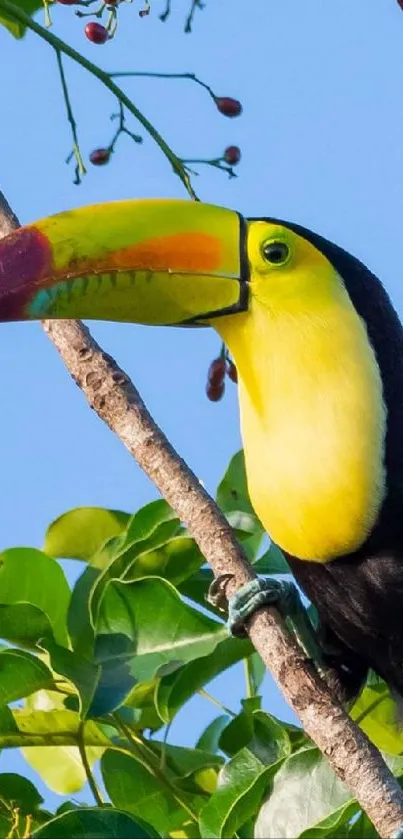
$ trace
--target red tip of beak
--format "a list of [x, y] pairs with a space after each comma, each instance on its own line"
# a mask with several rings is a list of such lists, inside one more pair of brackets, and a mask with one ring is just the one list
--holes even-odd
[[36, 289], [41, 286], [41, 281], [52, 275], [52, 248], [46, 236], [32, 226], [16, 231], [4, 239], [0, 241], [0, 321], [18, 320], [24, 317], [24, 309]]

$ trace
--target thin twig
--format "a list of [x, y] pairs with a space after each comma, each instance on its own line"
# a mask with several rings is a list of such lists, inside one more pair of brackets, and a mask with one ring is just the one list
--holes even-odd
[[197, 9], [202, 10], [204, 7], [200, 0], [191, 0], [191, 7], [185, 23], [185, 32], [190, 34], [194, 15]]
[[112, 114], [111, 119], [118, 118], [118, 127], [108, 147], [109, 152], [113, 153], [117, 141], [121, 134], [125, 134], [129, 136], [137, 144], [142, 144], [142, 137], [131, 132], [126, 126], [124, 108], [122, 102], [118, 101], [119, 109], [119, 114]]
[[169, 16], [171, 12], [171, 0], [166, 0], [166, 4], [164, 12], [160, 14], [160, 21], [165, 22]]
[[[185, 462], [181, 459], [152, 418], [131, 380], [109, 355], [104, 352], [81, 322], [47, 321], [42, 325], [90, 405], [119, 438], [188, 528], [217, 578], [225, 574], [232, 579], [227, 588], [229, 597], [256, 576], [225, 518]], [[305, 731], [327, 758], [336, 775], [344, 781], [383, 839], [390, 839], [403, 823], [403, 792], [386, 765], [379, 752], [336, 701], [314, 667], [288, 632], [278, 612], [270, 606], [259, 610], [249, 621], [248, 631], [251, 641], [291, 706], [299, 717]], [[1, 197], [0, 192], [0, 227], [4, 234], [16, 228], [8, 204], [4, 203], [4, 216], [1, 221]]]
[[193, 822], [198, 823], [198, 817], [196, 812], [191, 808], [186, 800], [182, 797], [182, 793], [172, 784], [166, 772], [161, 771], [157, 763], [159, 759], [154, 752], [126, 725], [118, 714], [114, 713], [112, 717], [117, 728], [128, 741], [136, 757], [153, 777], [166, 789], [167, 789], [179, 806], [186, 812]]
[[237, 176], [232, 167], [227, 165], [223, 162], [223, 158], [208, 159], [200, 158], [195, 158], [193, 159], [182, 159], [182, 163], [189, 172], [193, 172], [193, 170], [189, 168], [189, 164], [199, 164], [207, 165], [225, 172], [229, 175], [230, 178], [236, 178]]
[[177, 73], [152, 72], [144, 71], [115, 71], [108, 74], [111, 78], [135, 77], [144, 78], [171, 79], [181, 79], [190, 80], [204, 88], [215, 101], [216, 97], [211, 87], [200, 79], [194, 74], [189, 72]]
[[84, 737], [84, 725], [83, 721], [80, 725], [77, 737], [77, 741], [81, 759], [88, 783], [97, 806], [103, 806], [104, 802], [96, 783], [92, 772], [90, 766], [86, 752], [86, 747]]
[[234, 712], [224, 705], [215, 697], [203, 688], [198, 689], [198, 694], [203, 698], [210, 702], [217, 707], [224, 713], [233, 718], [237, 717]]
[[163, 153], [182, 182], [190, 197], [195, 200], [199, 200], [192, 186], [189, 175], [178, 156], [174, 152], [152, 124], [113, 80], [109, 74], [87, 59], [62, 40], [35, 21], [20, 8], [8, 0], [0, 0], [0, 10], [5, 12], [6, 16], [16, 20], [34, 32], [55, 49], [66, 55], [98, 79], [127, 109], [138, 121], [152, 138]]
[[77, 132], [77, 125], [73, 113], [62, 62], [61, 50], [55, 49], [56, 55], [61, 82], [64, 99], [66, 107], [67, 118], [70, 125], [73, 141], [73, 154], [76, 162], [75, 171], [75, 178], [74, 183], [79, 184], [81, 181], [82, 176], [86, 174], [86, 169], [82, 157], [79, 144]]

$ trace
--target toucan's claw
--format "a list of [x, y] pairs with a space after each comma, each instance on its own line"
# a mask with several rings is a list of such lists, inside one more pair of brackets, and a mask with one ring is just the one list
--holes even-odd
[[241, 636], [246, 635], [245, 625], [249, 618], [260, 608], [275, 605], [284, 616], [292, 616], [301, 606], [297, 589], [292, 583], [270, 579], [257, 578], [245, 584], [229, 601], [228, 608], [228, 627], [232, 635]]

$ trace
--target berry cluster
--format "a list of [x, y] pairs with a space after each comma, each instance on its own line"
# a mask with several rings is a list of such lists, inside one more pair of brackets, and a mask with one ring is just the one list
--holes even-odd
[[[93, 20], [88, 22], [83, 29], [86, 37], [91, 43], [99, 45], [105, 43], [114, 36], [117, 26], [117, 11], [120, 3], [126, 0], [101, 0], [101, 5], [93, 12], [84, 12], [80, 10], [76, 10], [76, 15], [81, 18], [90, 16], [100, 18], [107, 14], [106, 26]], [[59, 4], [73, 6], [81, 6], [88, 7], [99, 0], [56, 0]], [[145, 0], [144, 7], [138, 11], [139, 16], [143, 17], [149, 14], [150, 10], [149, 0]]]
[[[124, 125], [124, 120], [121, 113], [121, 126], [110, 145], [106, 147], [100, 147], [93, 150], [89, 156], [90, 162], [96, 166], [101, 166], [108, 163], [114, 150], [114, 147], [120, 133], [125, 133], [130, 135], [137, 143], [141, 142], [141, 138], [128, 131]], [[181, 161], [185, 163], [204, 163], [221, 168], [225, 168], [222, 163], [226, 164], [230, 167], [237, 165], [241, 158], [241, 152], [239, 146], [231, 145], [226, 148], [220, 158], [209, 160], [194, 160]], [[242, 106], [240, 102], [230, 97], [214, 97], [217, 107], [222, 114], [232, 117], [240, 114], [242, 110]], [[91, 25], [97, 26], [98, 24], [87, 24], [87, 28]], [[226, 170], [233, 176], [231, 169]]]
[[225, 390], [225, 377], [227, 376], [236, 384], [238, 381], [237, 369], [234, 363], [229, 357], [224, 344], [223, 346], [220, 355], [212, 361], [209, 367], [208, 372], [206, 390], [206, 394], [209, 400], [214, 402], [218, 401], [223, 397]]

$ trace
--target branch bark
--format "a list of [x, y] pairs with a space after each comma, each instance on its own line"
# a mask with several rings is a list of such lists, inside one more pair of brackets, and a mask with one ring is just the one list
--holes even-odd
[[[178, 455], [151, 416], [131, 380], [110, 356], [94, 340], [86, 326], [76, 321], [44, 321], [43, 326], [74, 380], [86, 397], [90, 406], [118, 437], [186, 525], [212, 568], [216, 577], [223, 574], [234, 575], [226, 590], [230, 596], [244, 584], [256, 576], [224, 517], [188, 466]], [[272, 608], [260, 609], [251, 620], [248, 631], [253, 644], [299, 718], [305, 731], [328, 759], [336, 775], [343, 780], [373, 823], [380, 836], [389, 839], [403, 823], [403, 793], [378, 751], [334, 699], [326, 685], [286, 629], [278, 613]], [[0, 191], [0, 237], [6, 235], [18, 226], [18, 220]]]

